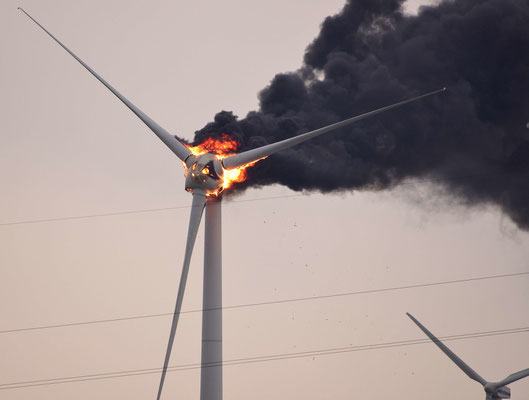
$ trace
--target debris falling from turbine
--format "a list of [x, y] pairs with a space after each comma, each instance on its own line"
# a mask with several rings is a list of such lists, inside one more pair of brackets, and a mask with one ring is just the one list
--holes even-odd
[[241, 119], [226, 110], [216, 114], [213, 121], [195, 133], [194, 144], [228, 134], [240, 144], [239, 152], [290, 137], [395, 102], [445, 86], [449, 88], [443, 95], [387, 112], [276, 154], [247, 170], [248, 179], [234, 186], [234, 190], [279, 183], [297, 191], [381, 190], [394, 187], [405, 180], [416, 178], [435, 181], [457, 200], [469, 205], [493, 204], [500, 207], [522, 229], [529, 230], [529, 131], [526, 126], [529, 115], [529, 2], [525, 0], [452, 0], [421, 8], [417, 16], [403, 13], [403, 0], [348, 0], [340, 13], [325, 19], [319, 34], [307, 48], [299, 71], [277, 74], [259, 94], [260, 108]]

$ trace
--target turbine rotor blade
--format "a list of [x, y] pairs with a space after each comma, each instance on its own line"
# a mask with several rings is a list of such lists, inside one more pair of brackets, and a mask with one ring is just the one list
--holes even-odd
[[328, 132], [350, 124], [357, 121], [405, 104], [445, 91], [447, 87], [406, 100], [365, 113], [359, 115], [330, 125], [278, 142], [274, 143], [233, 155], [222, 160], [223, 167], [229, 170], [258, 160], [280, 151], [287, 149], [293, 146]]
[[34, 22], [57, 43], [93, 75], [97, 79], [113, 93], [117, 97], [153, 131], [167, 146], [178, 157], [183, 161], [192, 153], [187, 148], [187, 147], [170, 134], [164, 129], [138, 108], [108, 83], [77, 56], [47, 30], [24, 10], [22, 8], [18, 7], [22, 12]]
[[191, 210], [185, 254], [183, 264], [178, 292], [168, 343], [157, 396], [157, 400], [160, 399], [170, 357], [181, 309], [188, 273], [192, 252], [206, 201], [206, 197], [204, 194], [194, 193]]
[[478, 382], [483, 385], [489, 383], [470, 367], [454, 353], [435, 336], [425, 327], [416, 319], [410, 314], [406, 313], [411, 320], [442, 350], [468, 377]]
[[497, 388], [507, 385], [523, 378], [529, 376], [529, 368], [511, 374], [500, 382], [494, 383], [494, 387]]

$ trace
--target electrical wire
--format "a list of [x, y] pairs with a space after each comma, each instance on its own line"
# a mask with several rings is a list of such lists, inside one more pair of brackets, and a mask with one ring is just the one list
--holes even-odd
[[[226, 310], [231, 309], [255, 307], [261, 306], [314, 300], [349, 296], [393, 291], [434, 286], [446, 285], [458, 283], [468, 282], [529, 275], [529, 271], [523, 272], [461, 279], [409, 285], [384, 288], [366, 290], [331, 294], [270, 301], [241, 304], [216, 308], [199, 309], [183, 311], [179, 314], [188, 314], [221, 309]], [[163, 313], [142, 315], [98, 320], [93, 320], [70, 323], [29, 327], [25, 328], [17, 328], [4, 330], [0, 330], [0, 334], [12, 333], [30, 331], [59, 328], [95, 324], [99, 324], [124, 321], [160, 317], [171, 316], [175, 313]]]
[[[178, 206], [159, 208], [145, 209], [125, 211], [109, 213], [93, 214], [53, 218], [43, 219], [39, 219], [1, 223], [0, 226], [5, 226], [20, 225], [40, 223], [61, 221], [93, 218], [114, 216], [145, 213], [157, 212], [191, 208], [191, 205], [187, 205], [183, 206]], [[234, 200], [224, 203], [224, 206], [233, 204], [234, 203], [240, 203], [288, 198], [306, 196], [305, 194], [296, 194], [294, 195], [287, 195], [270, 197], [238, 200]]]
[[[430, 339], [413, 339], [408, 340], [342, 347], [321, 349], [301, 352], [275, 354], [271, 355], [232, 359], [221, 362], [203, 364], [205, 368], [212, 367], [258, 363], [283, 360], [339, 354], [344, 353], [410, 346], [419, 344], [430, 343]], [[95, 374], [59, 377], [55, 378], [4, 383], [0, 384], [0, 390], [5, 390], [79, 382], [127, 377], [133, 376], [155, 374], [161, 372], [162, 368], [147, 368], [145, 369], [125, 370]], [[487, 337], [529, 332], [529, 326], [516, 328], [478, 332], [454, 335], [442, 336], [438, 338], [444, 341], [461, 340], [475, 338]], [[199, 363], [170, 366], [166, 372], [175, 372], [194, 369], [198, 369], [204, 367]]]
[[[0, 226], [10, 226], [32, 224], [41, 223], [62, 221], [94, 218], [115, 216], [166, 211], [181, 209], [186, 209], [191, 207], [189, 204], [184, 206], [178, 206], [159, 208], [133, 210], [108, 213], [90, 214], [74, 216], [40, 219], [27, 220], [23, 221], [17, 221], [0, 223]], [[287, 195], [270, 197], [238, 200], [235, 200], [226, 202], [225, 205], [230, 205], [236, 203], [270, 200], [285, 198], [293, 198], [297, 197], [308, 196], [309, 192], [301, 194]], [[414, 185], [424, 183], [443, 182], [447, 179], [436, 178], [438, 179], [420, 179], [407, 181], [390, 186], [389, 188], [395, 188], [399, 186]]]

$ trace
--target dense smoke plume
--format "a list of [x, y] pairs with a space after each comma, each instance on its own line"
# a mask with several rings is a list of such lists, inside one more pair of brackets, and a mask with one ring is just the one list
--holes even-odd
[[465, 0], [445, 1], [436, 6], [423, 7], [417, 16], [405, 15], [402, 8], [404, 0], [348, 0], [343, 10], [323, 22], [320, 35], [307, 47], [302, 68], [295, 72], [277, 74], [259, 96], [261, 108], [240, 119], [226, 111], [218, 112], [213, 121], [195, 134], [194, 143], [200, 143], [207, 137], [228, 133], [240, 141], [242, 151], [290, 137], [369, 110], [447, 86], [448, 90], [444, 93], [357, 123], [272, 156], [249, 169], [248, 180], [235, 189], [241, 190], [249, 186], [279, 183], [297, 191], [381, 190], [392, 187], [409, 178], [432, 179], [444, 185], [452, 195], [468, 204], [497, 204], [523, 229], [529, 229], [529, 105], [529, 0]]

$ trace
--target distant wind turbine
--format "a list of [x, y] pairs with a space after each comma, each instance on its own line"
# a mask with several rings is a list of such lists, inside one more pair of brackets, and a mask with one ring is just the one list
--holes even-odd
[[186, 171], [185, 189], [193, 194], [192, 204], [183, 264], [175, 308], [157, 396], [160, 399], [180, 314], [192, 252], [204, 209], [206, 208], [205, 229], [204, 273], [202, 335], [201, 381], [200, 400], [222, 400], [222, 316], [221, 253], [221, 192], [238, 179], [244, 169], [262, 159], [310, 139], [365, 118], [443, 91], [445, 88], [368, 112], [325, 127], [278, 142], [237, 154], [233, 151], [233, 143], [229, 143], [229, 136], [222, 140], [193, 147], [186, 146], [169, 133], [128, 100], [28, 14], [23, 9], [18, 8], [24, 13], [116, 96], [158, 136], [162, 141], [182, 162]]
[[469, 378], [478, 382], [482, 385], [486, 393], [486, 400], [510, 399], [510, 388], [505, 386], [523, 378], [529, 376], [529, 368], [511, 374], [501, 381], [495, 382], [488, 382], [470, 367], [446, 346], [415, 318], [411, 314], [407, 313], [408, 317], [446, 354]]

